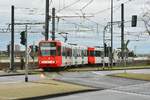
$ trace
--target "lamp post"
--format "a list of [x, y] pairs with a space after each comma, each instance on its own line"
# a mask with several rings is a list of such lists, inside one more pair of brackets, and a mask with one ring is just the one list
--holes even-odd
[[49, 34], [49, 0], [46, 0], [46, 8], [45, 12], [46, 10], [45, 15], [45, 40], [48, 40]]
[[25, 35], [26, 39], [25, 46], [25, 57], [26, 55], [25, 60], [25, 82], [28, 82], [28, 53], [27, 49], [28, 45], [27, 38], [27, 25], [25, 25]]
[[11, 59], [10, 64], [11, 64], [10, 69], [10, 71], [14, 71], [15, 70], [14, 67], [14, 5], [12, 5], [11, 8], [11, 47], [10, 45], [11, 51], [10, 53], [11, 57], [10, 55]]
[[103, 57], [103, 70], [105, 66], [105, 59], [104, 59], [106, 55], [106, 45], [105, 41], [106, 43], [105, 38], [105, 33], [108, 26], [107, 24], [104, 28], [103, 33], [103, 50], [104, 48]]
[[113, 0], [111, 0], [111, 48], [110, 52], [111, 52], [110, 58], [111, 62], [111, 68], [113, 65]]

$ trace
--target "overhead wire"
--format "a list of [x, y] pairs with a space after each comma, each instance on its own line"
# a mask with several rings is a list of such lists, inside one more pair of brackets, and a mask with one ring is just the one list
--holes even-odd
[[80, 10], [83, 10], [93, 2], [93, 0], [90, 0], [87, 4], [83, 6]]
[[78, 26], [85, 28], [91, 29], [90, 28], [90, 27], [79, 24], [78, 24], [74, 22], [70, 22], [62, 18], [61, 20], [62, 20], [68, 23]]
[[61, 9], [57, 11], [57, 13], [61, 11], [74, 5], [80, 2], [82, 0], [76, 0], [76, 1], [65, 6]]
[[[77, 3], [81, 1], [82, 0], [76, 0], [76, 1], [70, 4], [59, 10], [60, 11], [61, 11], [72, 6]], [[91, 19], [84, 17], [84, 19], [85, 19], [92, 22], [102, 26], [105, 26], [103, 25], [102, 25], [96, 22], [91, 20]], [[81, 8], [81, 9], [85, 9], [93, 0], [90, 0], [86, 5]], [[53, 2], [53, 0], [51, 0], [50, 2], [50, 6]], [[130, 0], [127, 1], [123, 3], [126, 3], [130, 1]], [[117, 7], [121, 7], [119, 6], [121, 5], [117, 6]], [[35, 10], [37, 9], [32, 8]], [[28, 9], [27, 7], [26, 9]], [[82, 26], [81, 24], [80, 26]], [[109, 9], [110, 9], [110, 8], [109, 7]], [[76, 14], [77, 14], [77, 13], [76, 12]]]
[[[91, 1], [89, 2], [84, 6], [80, 9], [84, 19], [85, 19], [92, 22], [97, 24], [101, 26], [106, 26], [101, 24], [100, 24], [88, 18], [84, 17], [85, 13], [83, 13], [83, 9], [84, 9], [90, 4], [94, 1], [93, 0], [89, 0]], [[115, 5], [117, 6], [112, 7], [117, 9], [121, 7], [120, 5], [119, 5]], [[102, 12], [109, 10], [111, 8], [107, 8], [107, 9], [102, 10]], [[129, 0], [125, 2], [123, 3], [125, 4], [131, 1], [132, 0]], [[92, 14], [95, 15], [96, 15], [96, 13]], [[78, 14], [78, 15], [80, 14], [76, 13], [74, 14]], [[99, 11], [98, 13], [100, 13]]]
[[[107, 11], [111, 9], [109, 6], [108, 8], [98, 11], [92, 14], [95, 15], [100, 14]], [[118, 8], [119, 7], [120, 8], [121, 7], [119, 3], [118, 5], [113, 6], [113, 8]], [[125, 2], [122, 3], [125, 4], [132, 1], [136, 1], [134, 0], [128, 0]]]

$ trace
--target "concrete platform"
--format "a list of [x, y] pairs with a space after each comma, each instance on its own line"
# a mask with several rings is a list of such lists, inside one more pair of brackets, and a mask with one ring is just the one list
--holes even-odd
[[65, 93], [71, 93], [87, 91], [94, 90], [93, 88], [87, 87], [76, 85], [60, 82], [53, 80], [44, 79], [44, 80], [37, 81], [21, 82], [12, 82], [0, 83], [0, 100], [13, 100], [28, 99], [32, 100], [32, 98], [37, 98], [37, 99], [41, 97], [48, 96], [50, 97], [55, 95], [55, 96], [64, 94]]

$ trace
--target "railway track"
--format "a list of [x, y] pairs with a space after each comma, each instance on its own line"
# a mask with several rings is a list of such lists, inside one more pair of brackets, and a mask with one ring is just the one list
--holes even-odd
[[[103, 70], [103, 67], [101, 66], [85, 65], [83, 66], [73, 66], [64, 68], [54, 69], [50, 69], [46, 71], [42, 70], [42, 72], [78, 72], [91, 71], [98, 71]], [[105, 70], [110, 70], [111, 68], [107, 66], [106, 65]]]

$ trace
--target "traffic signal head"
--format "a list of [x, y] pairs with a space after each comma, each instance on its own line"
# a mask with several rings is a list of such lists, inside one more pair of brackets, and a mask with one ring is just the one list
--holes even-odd
[[137, 15], [133, 15], [132, 18], [132, 24], [131, 22], [132, 26], [132, 27], [136, 27], [137, 23]]
[[26, 32], [24, 31], [23, 30], [20, 34], [20, 39], [21, 39], [20, 43], [23, 45], [27, 44], [26, 43]]
[[107, 45], [108, 44], [104, 43], [104, 55], [106, 58], [107, 54]]
[[39, 49], [37, 45], [35, 47], [35, 52], [38, 52], [38, 48]]

